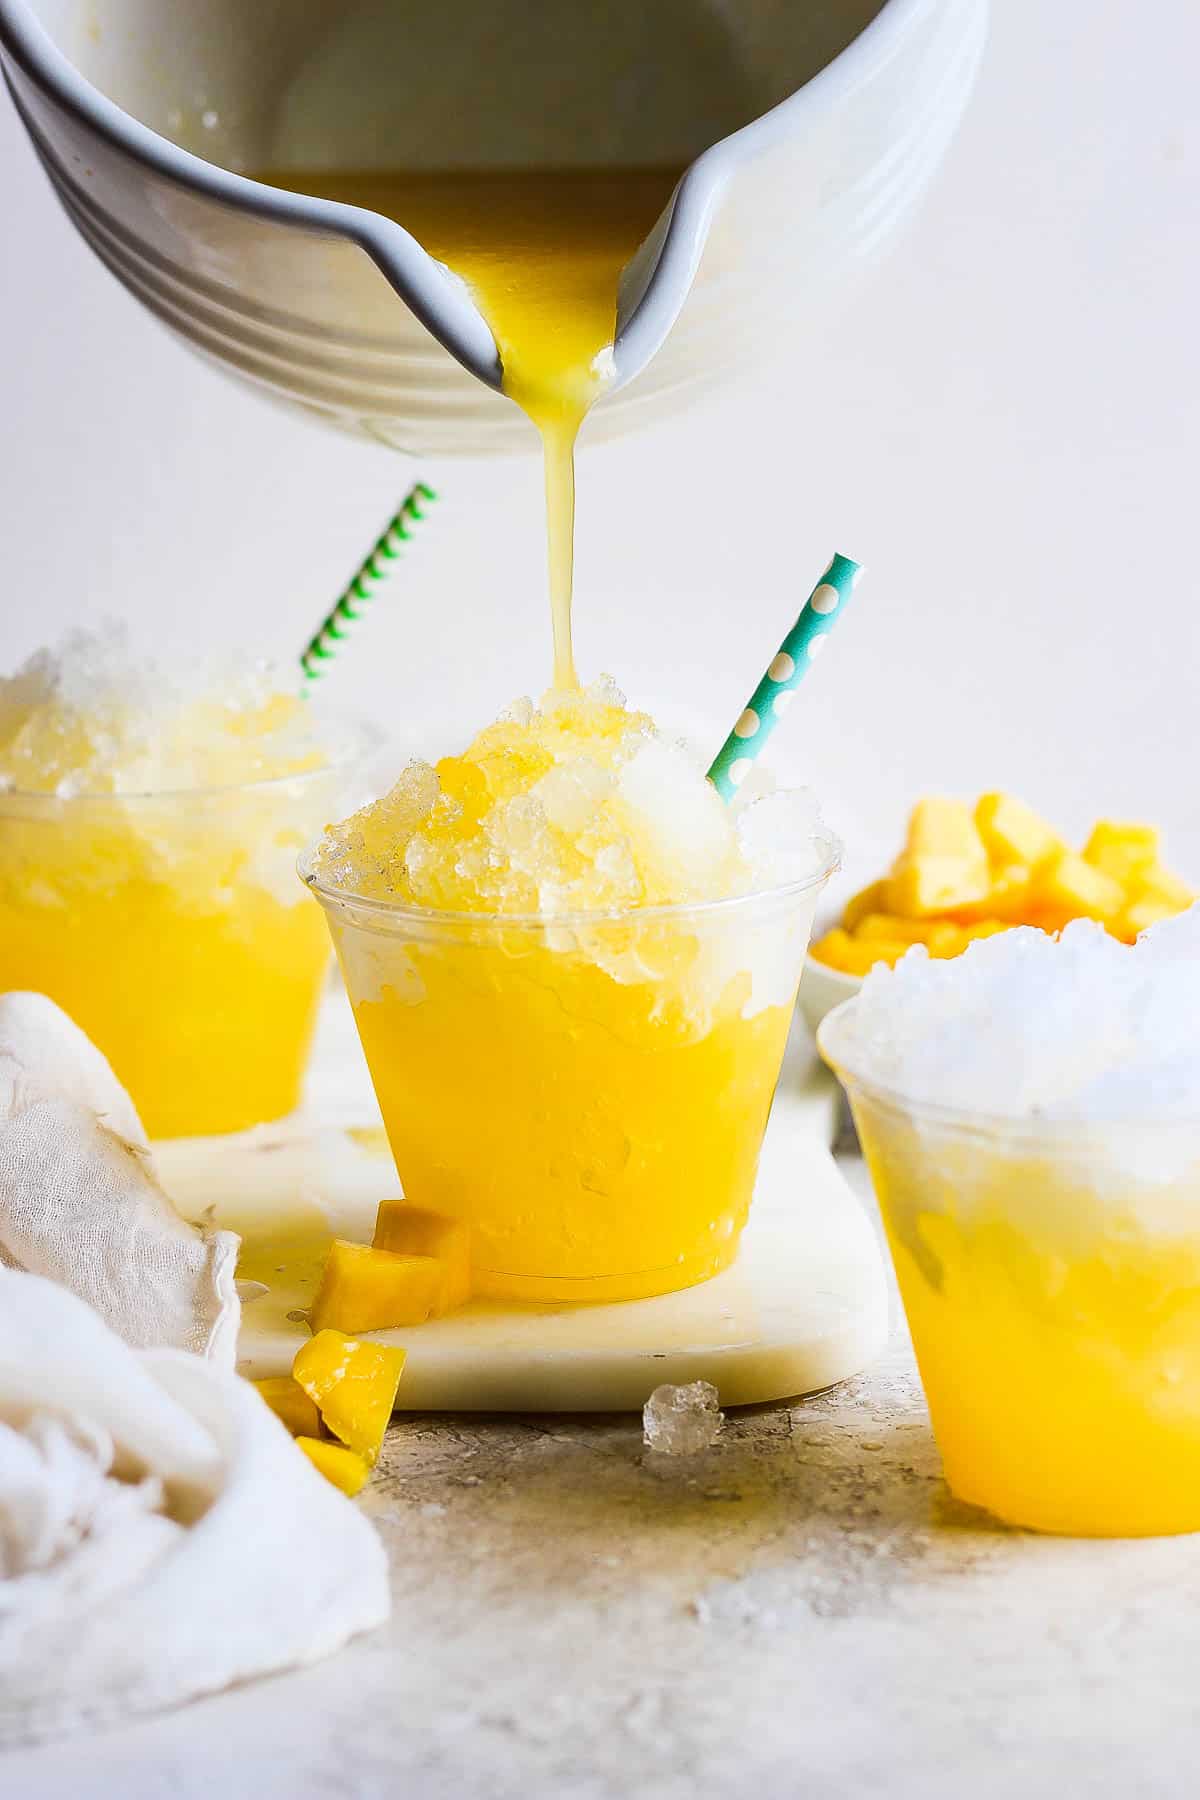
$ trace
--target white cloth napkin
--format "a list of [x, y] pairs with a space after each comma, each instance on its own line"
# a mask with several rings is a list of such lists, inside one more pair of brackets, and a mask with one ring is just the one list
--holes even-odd
[[0, 1747], [67, 1734], [177, 1704], [242, 1680], [318, 1660], [387, 1617], [389, 1605], [385, 1552], [371, 1524], [310, 1465], [251, 1386], [208, 1360], [174, 1350], [133, 1351], [78, 1298], [36, 1275], [0, 1270]]
[[59, 1736], [181, 1703], [253, 1676], [316, 1661], [386, 1618], [389, 1607], [385, 1553], [370, 1522], [314, 1469], [252, 1387], [232, 1373], [240, 1311], [234, 1281], [238, 1239], [231, 1233], [199, 1230], [180, 1219], [156, 1177], [148, 1143], [134, 1108], [104, 1058], [64, 1014], [42, 995], [0, 996], [0, 1746]]
[[240, 1311], [234, 1280], [239, 1239], [229, 1232], [201, 1230], [181, 1220], [156, 1177], [148, 1140], [132, 1103], [103, 1055], [60, 1009], [43, 995], [17, 992], [0, 996], [0, 1265], [46, 1276], [84, 1298], [125, 1341], [136, 1348], [173, 1346], [233, 1366]]

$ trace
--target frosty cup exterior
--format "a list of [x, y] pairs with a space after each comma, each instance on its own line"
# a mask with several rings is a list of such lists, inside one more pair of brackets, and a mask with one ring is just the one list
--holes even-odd
[[733, 1260], [747, 1215], [816, 899], [829, 869], [812, 881], [771, 893], [706, 905], [553, 919], [440, 914], [350, 896], [309, 879], [326, 911], [404, 1190], [414, 1201], [462, 1219], [471, 1227], [475, 1292], [508, 1300], [561, 1302], [631, 1299], [686, 1287], [716, 1274]]
[[229, 788], [131, 796], [0, 795], [0, 988], [43, 991], [60, 1005], [106, 1054], [153, 1137], [227, 1132], [280, 1116], [297, 1105], [329, 958], [327, 937], [318, 911], [295, 886], [296, 851], [339, 806], [339, 771], [328, 767], [305, 774]]
[[908, 1101], [856, 1076], [852, 1002], [830, 1015], [819, 1034], [822, 1051], [844, 1079], [885, 1222], [910, 1329], [948, 1484], [958, 1496], [1014, 1524], [1074, 1535], [1131, 1536], [1200, 1530], [1200, 1122], [1118, 1127], [980, 1117]]

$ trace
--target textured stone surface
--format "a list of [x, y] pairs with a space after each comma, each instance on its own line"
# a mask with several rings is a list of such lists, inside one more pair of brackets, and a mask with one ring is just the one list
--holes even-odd
[[422, 1800], [777, 1800], [1011, 1800], [1059, 1800], [1064, 1791], [1115, 1800], [1193, 1794], [1200, 1735], [1193, 1668], [1200, 1645], [1200, 1538], [1109, 1544], [1044, 1539], [1004, 1530], [947, 1498], [907, 1346], [900, 1339], [871, 1374], [803, 1404], [731, 1414], [719, 1441], [692, 1465], [647, 1456], [638, 1419], [416, 1419], [395, 1424], [365, 1505], [388, 1539], [394, 1570], [395, 1616], [389, 1628], [331, 1663], [85, 1743], [18, 1753], [0, 1763], [0, 1792], [24, 1799], [209, 1800], [213, 1794], [346, 1800], [415, 1795]]

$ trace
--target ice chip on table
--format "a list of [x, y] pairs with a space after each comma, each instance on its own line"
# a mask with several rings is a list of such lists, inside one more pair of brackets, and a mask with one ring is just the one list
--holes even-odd
[[974, 943], [955, 961], [935, 962], [918, 946], [891, 969], [879, 968], [866, 977], [852, 1016], [854, 1072], [923, 1102], [1009, 1117], [1133, 1123], [1200, 1114], [1200, 909], [1199, 905], [1126, 946], [1088, 920], [1071, 924], [1057, 939], [1033, 928], [1020, 928]]
[[654, 1453], [666, 1456], [686, 1456], [698, 1454], [713, 1445], [722, 1428], [725, 1415], [720, 1411], [718, 1390], [709, 1382], [698, 1380], [684, 1385], [662, 1384], [652, 1392], [643, 1410], [643, 1437], [646, 1447]]
[[56, 649], [39, 651], [11, 676], [0, 678], [0, 789], [45, 794], [133, 794], [229, 786], [301, 773], [329, 761], [330, 739], [318, 710], [301, 699], [293, 673], [224, 652], [168, 662], [140, 650], [124, 626], [112, 624], [68, 634]]
[[691, 754], [660, 732], [648, 714], [631, 711], [609, 677], [584, 690], [549, 691], [537, 706], [526, 700], [507, 707], [460, 755], [411, 765], [390, 793], [327, 831], [315, 858], [318, 879], [340, 889], [437, 910], [548, 916], [725, 899], [817, 873], [830, 852], [811, 799], [775, 793], [736, 811], [724, 804]]

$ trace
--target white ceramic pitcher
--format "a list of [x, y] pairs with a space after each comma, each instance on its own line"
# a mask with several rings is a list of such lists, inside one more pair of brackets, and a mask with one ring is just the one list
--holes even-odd
[[0, 0], [0, 66], [62, 204], [93, 250], [149, 309], [194, 348], [273, 396], [400, 449], [438, 453], [527, 447], [530, 427], [501, 393], [494, 339], [463, 288], [396, 223], [360, 208], [282, 193], [236, 172], [257, 167], [687, 164], [676, 193], [622, 280], [614, 378], [590, 429], [609, 436], [666, 412], [753, 359], [802, 351], [805, 318], [817, 293], [841, 286], [894, 235], [933, 171], [962, 113], [982, 46], [987, 0], [442, 0], [434, 7], [411, 0]]

